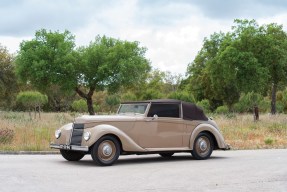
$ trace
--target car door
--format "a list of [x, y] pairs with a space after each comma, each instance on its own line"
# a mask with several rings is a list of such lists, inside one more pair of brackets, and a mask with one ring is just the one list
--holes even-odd
[[179, 148], [183, 146], [182, 142], [183, 136], [184, 125], [181, 116], [181, 105], [177, 103], [173, 104], [163, 104], [160, 103], [156, 104], [151, 104], [149, 112], [144, 120], [138, 128], [137, 133], [138, 131], [138, 143], [141, 147], [146, 148]]

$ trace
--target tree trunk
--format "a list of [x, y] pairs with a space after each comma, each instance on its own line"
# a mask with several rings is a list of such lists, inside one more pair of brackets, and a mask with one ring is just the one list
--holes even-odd
[[271, 113], [272, 115], [276, 114], [276, 96], [277, 88], [277, 84], [273, 83], [272, 86], [271, 101]]
[[93, 109], [93, 104], [92, 97], [87, 97], [89, 98], [86, 98], [88, 109], [89, 114], [91, 115], [95, 115], [94, 108]]
[[88, 94], [86, 94], [77, 87], [75, 90], [79, 96], [85, 99], [87, 103], [88, 111], [90, 115], [95, 115], [95, 113], [93, 107], [93, 102], [92, 97], [95, 90], [95, 88], [94, 87], [90, 87]]
[[253, 113], [254, 111], [254, 121], [258, 121], [259, 119], [259, 109], [257, 105], [255, 105], [254, 108]]

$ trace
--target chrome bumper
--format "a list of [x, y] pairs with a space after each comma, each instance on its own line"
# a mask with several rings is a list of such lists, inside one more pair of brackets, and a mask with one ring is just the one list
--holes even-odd
[[231, 150], [231, 148], [229, 144], [226, 144], [226, 147], [222, 150]]
[[51, 143], [50, 146], [50, 148], [59, 149], [69, 150], [78, 151], [83, 151], [87, 152], [89, 151], [89, 147], [87, 146], [81, 146], [69, 145], [65, 145], [59, 144], [61, 145]]

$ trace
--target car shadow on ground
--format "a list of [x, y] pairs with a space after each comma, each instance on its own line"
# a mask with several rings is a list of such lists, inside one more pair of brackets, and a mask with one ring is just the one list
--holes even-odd
[[[167, 157], [165, 158], [160, 156], [156, 156], [152, 155], [153, 156], [145, 155], [140, 155], [136, 156], [132, 155], [134, 156], [122, 156], [117, 160], [113, 166], [123, 166], [127, 165], [144, 164], [154, 164], [167, 162], [168, 163], [185, 162], [183, 161], [189, 162], [194, 161], [198, 161], [190, 155], [182, 155], [178, 156], [176, 155], [171, 157]], [[62, 161], [63, 163], [67, 164], [82, 166], [95, 166], [99, 167], [94, 163], [92, 159], [83, 158], [85, 159], [76, 162], [72, 162]], [[227, 157], [212, 156], [208, 159], [203, 161], [226, 159]]]

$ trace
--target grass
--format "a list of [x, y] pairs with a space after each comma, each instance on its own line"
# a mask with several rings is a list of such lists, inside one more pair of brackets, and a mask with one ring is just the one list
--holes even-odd
[[287, 148], [287, 114], [272, 115], [266, 114], [260, 116], [259, 121], [255, 122], [254, 123], [252, 114], [247, 114], [241, 115], [237, 114], [230, 118], [226, 118], [225, 116], [218, 116], [214, 118], [217, 123], [220, 127], [226, 141], [228, 143], [232, 146], [233, 149], [257, 149], [280, 148]]
[[[61, 126], [69, 122], [73, 121], [73, 117], [67, 113], [42, 113], [41, 119], [37, 118], [37, 119], [30, 120], [28, 113], [18, 112], [0, 112], [0, 130], [12, 130], [14, 134], [11, 142], [1, 142], [0, 138], [0, 151], [43, 151], [52, 150], [49, 148], [49, 144], [54, 138], [54, 131]], [[2, 138], [8, 136], [3, 134], [0, 136], [4, 141], [6, 140]]]
[[[37, 118], [31, 121], [28, 113], [18, 112], [0, 112], [0, 151], [47, 151], [51, 150], [49, 147], [49, 143], [54, 140], [54, 131], [58, 128], [67, 123], [73, 121], [75, 114], [63, 113], [42, 113], [42, 119]], [[267, 114], [261, 115], [259, 121], [255, 122], [254, 123], [252, 114], [245, 114], [243, 115], [236, 114], [232, 115], [216, 115], [214, 119], [220, 127], [226, 141], [226, 142], [230, 144], [233, 149], [257, 149], [280, 148], [287, 148], [287, 115], [277, 115], [271, 116]]]

